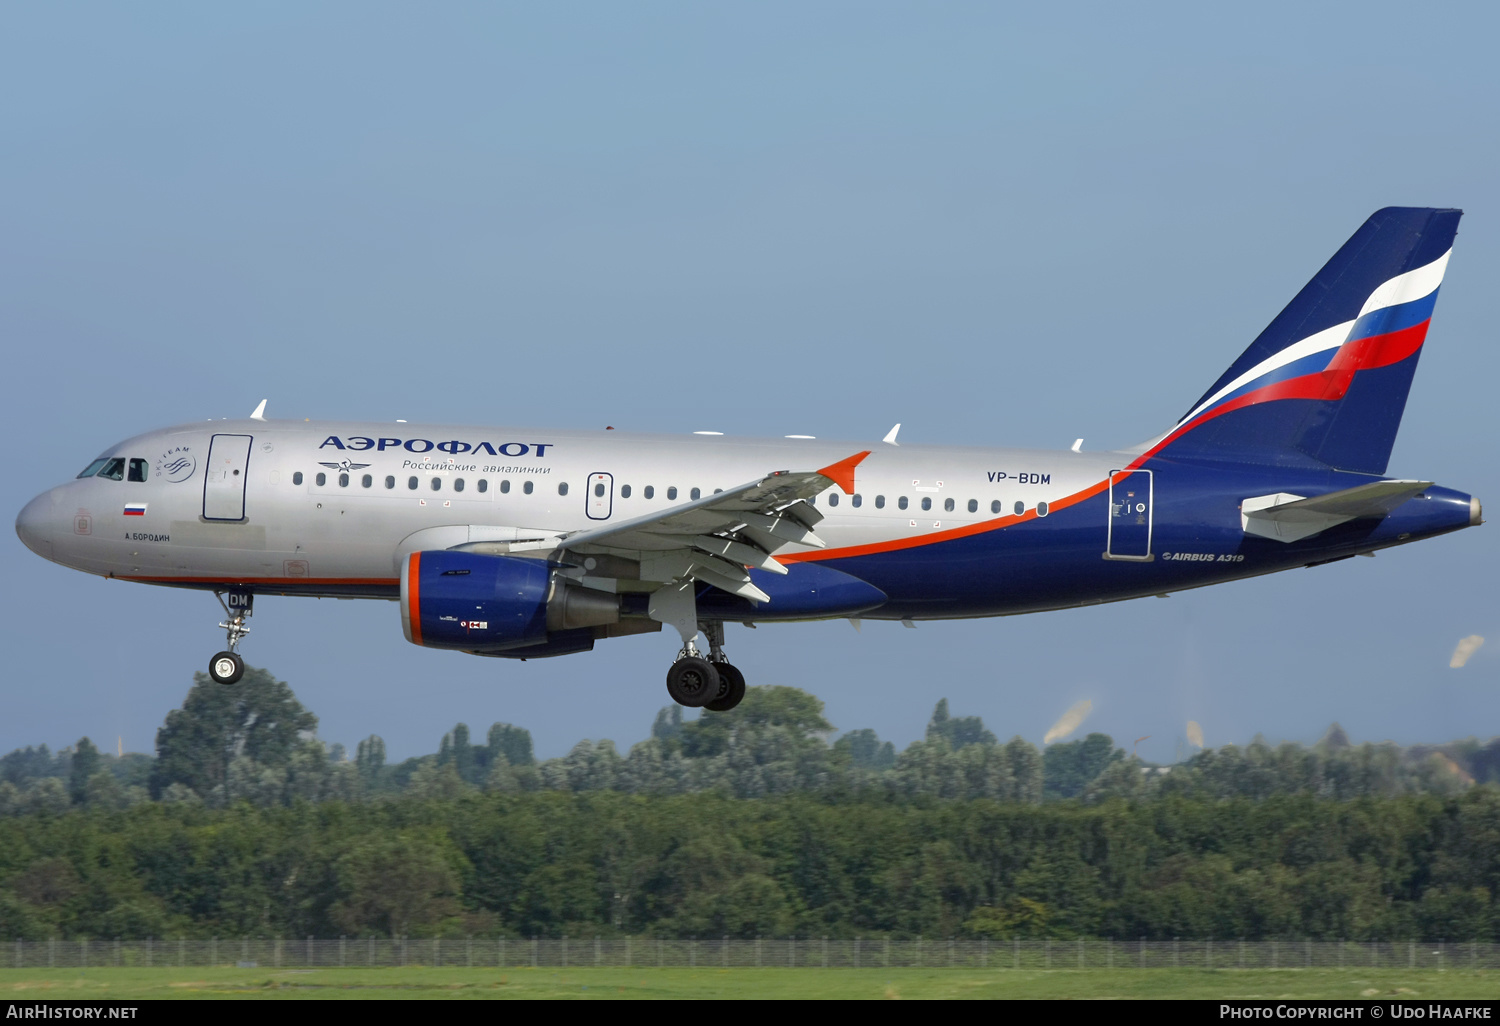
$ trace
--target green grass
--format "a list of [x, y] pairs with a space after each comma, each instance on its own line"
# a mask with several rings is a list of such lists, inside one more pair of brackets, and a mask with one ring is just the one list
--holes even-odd
[[1500, 998], [1500, 971], [1311, 969], [1257, 970], [1148, 969], [1144, 970], [799, 969], [518, 968], [482, 969], [409, 967], [381, 969], [282, 970], [217, 968], [0, 969], [0, 999], [271, 998], [855, 998], [878, 999], [976, 998], [1050, 998], [1339, 999]]

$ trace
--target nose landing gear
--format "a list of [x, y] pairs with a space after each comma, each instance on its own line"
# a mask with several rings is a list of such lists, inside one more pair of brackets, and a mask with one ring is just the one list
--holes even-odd
[[239, 643], [251, 632], [245, 622], [253, 613], [253, 594], [236, 592], [223, 593], [216, 590], [215, 595], [226, 613], [226, 620], [217, 625], [226, 631], [228, 649], [213, 656], [209, 665], [209, 676], [220, 685], [233, 685], [242, 678], [245, 668], [244, 660], [236, 651]]

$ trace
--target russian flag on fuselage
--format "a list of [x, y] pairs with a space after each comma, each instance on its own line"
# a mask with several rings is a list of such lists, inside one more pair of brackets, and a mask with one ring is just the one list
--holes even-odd
[[1288, 463], [1311, 459], [1340, 469], [1383, 474], [1448, 260], [1461, 211], [1424, 208], [1388, 208], [1373, 215], [1164, 438], [1152, 448], [1178, 455]]

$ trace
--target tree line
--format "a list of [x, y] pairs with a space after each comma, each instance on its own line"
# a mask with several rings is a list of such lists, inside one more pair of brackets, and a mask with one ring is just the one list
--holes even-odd
[[686, 721], [677, 705], [659, 711], [649, 737], [622, 755], [611, 740], [581, 740], [563, 757], [537, 761], [528, 730], [508, 723], [493, 723], [480, 743], [461, 722], [443, 737], [435, 753], [388, 763], [383, 739], [374, 735], [358, 743], [352, 760], [342, 744], [326, 744], [317, 737], [317, 717], [299, 703], [289, 686], [263, 670], [251, 669], [235, 688], [219, 687], [199, 673], [181, 708], [171, 711], [158, 733], [155, 756], [104, 754], [87, 738], [56, 754], [42, 744], [0, 756], [0, 815], [57, 814], [76, 807], [122, 810], [143, 802], [198, 803], [220, 809], [243, 801], [262, 807], [307, 802], [386, 800], [397, 795], [443, 799], [471, 793], [598, 792], [663, 795], [714, 791], [743, 799], [807, 793], [888, 800], [981, 799], [1024, 805], [1071, 799], [1093, 804], [1113, 797], [1146, 800], [1176, 795], [1212, 799], [1302, 794], [1335, 799], [1414, 794], [1453, 795], [1486, 781], [1500, 782], [1500, 742], [1469, 739], [1440, 746], [1353, 745], [1335, 724], [1317, 745], [1251, 743], [1204, 750], [1173, 767], [1148, 764], [1127, 755], [1102, 732], [1040, 749], [1020, 736], [1003, 743], [976, 716], [952, 716], [946, 699], [938, 701], [922, 739], [899, 751], [867, 728], [835, 736], [817, 697], [792, 687], [754, 687], [737, 710]]
[[1352, 744], [1335, 728], [1315, 746], [1254, 744], [1206, 750], [1170, 768], [1128, 757], [1103, 733], [1040, 750], [1020, 737], [1003, 743], [976, 717], [955, 716], [939, 701], [923, 738], [901, 751], [865, 729], [835, 737], [816, 697], [789, 687], [752, 688], [737, 711], [686, 721], [675, 706], [658, 714], [650, 737], [622, 756], [609, 741], [582, 741], [563, 757], [537, 761], [526, 730], [500, 722], [478, 742], [461, 723], [430, 754], [392, 764], [374, 735], [348, 753], [316, 738], [317, 719], [271, 674], [254, 670], [233, 690], [200, 679], [158, 732], [156, 756], [103, 754], [86, 739], [60, 753], [34, 746], [0, 757], [0, 938], [228, 936], [532, 936], [536, 935], [1105, 937], [1128, 938], [1500, 939], [1500, 789], [1492, 785], [1495, 747], [1470, 740], [1434, 749]]

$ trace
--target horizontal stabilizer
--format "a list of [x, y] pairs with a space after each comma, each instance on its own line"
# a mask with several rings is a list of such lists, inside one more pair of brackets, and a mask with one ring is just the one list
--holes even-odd
[[1361, 518], [1383, 518], [1400, 505], [1426, 490], [1433, 481], [1385, 480], [1309, 498], [1287, 493], [1278, 493], [1245, 499], [1241, 506], [1242, 528], [1248, 534], [1289, 543], [1306, 538], [1342, 523]]

